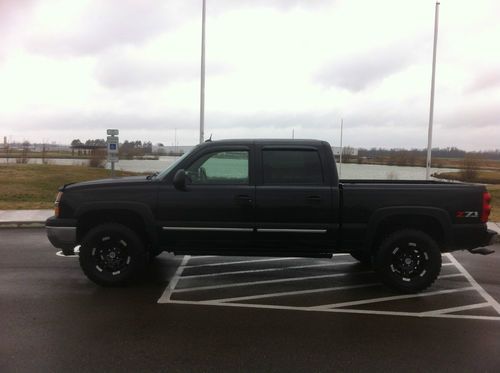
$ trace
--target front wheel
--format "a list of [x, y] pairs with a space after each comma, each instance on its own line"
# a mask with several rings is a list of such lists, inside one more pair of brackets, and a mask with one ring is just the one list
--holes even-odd
[[123, 284], [127, 282], [137, 275], [144, 267], [146, 260], [144, 244], [135, 232], [129, 228], [123, 225], [115, 223], [105, 223], [91, 229], [84, 237], [80, 250], [79, 258], [81, 268], [88, 278], [99, 285], [108, 286], [114, 286]]
[[435, 281], [439, 274], [441, 269], [441, 253], [435, 240], [425, 233], [417, 230], [408, 229], [398, 231], [391, 234], [383, 240], [381, 245], [375, 256], [375, 268], [384, 283], [390, 287], [399, 291], [407, 293], [413, 293], [421, 291], [427, 288]]

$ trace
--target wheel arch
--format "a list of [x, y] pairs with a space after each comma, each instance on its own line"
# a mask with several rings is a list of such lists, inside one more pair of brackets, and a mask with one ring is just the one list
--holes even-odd
[[438, 244], [441, 247], [449, 241], [449, 237], [451, 230], [451, 222], [446, 211], [438, 208], [420, 207], [398, 207], [394, 208], [384, 208], [377, 211], [371, 217], [367, 234], [366, 248], [371, 250], [375, 249], [384, 237], [396, 231], [404, 229], [414, 229], [422, 231], [432, 237]]
[[154, 247], [158, 244], [158, 236], [155, 228], [154, 218], [152, 213], [148, 206], [139, 203], [127, 202], [123, 203], [103, 202], [85, 204], [80, 207], [75, 214], [77, 219], [77, 241], [80, 242], [88, 231], [94, 227], [107, 222], [114, 222], [124, 225], [137, 232], [144, 242]]

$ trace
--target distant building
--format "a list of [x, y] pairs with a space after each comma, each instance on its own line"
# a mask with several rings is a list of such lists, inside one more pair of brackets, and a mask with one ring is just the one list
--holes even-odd
[[[346, 146], [348, 147], [343, 147], [343, 155], [347, 155], [357, 157], [358, 155], [358, 150], [359, 149], [350, 147]], [[332, 147], [333, 154], [336, 156], [340, 156], [341, 148], [339, 147]]]
[[166, 146], [160, 143], [159, 144], [153, 145], [152, 148], [152, 152], [155, 154], [165, 155], [174, 154], [183, 154], [189, 151], [195, 147], [193, 146]]
[[71, 146], [67, 145], [53, 144], [31, 144], [30, 146], [30, 150], [34, 152], [43, 152], [44, 150], [47, 152], [67, 152], [71, 151]]

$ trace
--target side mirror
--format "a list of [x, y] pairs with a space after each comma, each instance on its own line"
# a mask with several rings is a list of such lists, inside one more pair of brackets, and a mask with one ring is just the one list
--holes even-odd
[[186, 174], [184, 169], [179, 169], [174, 176], [173, 180], [173, 184], [175, 188], [181, 190], [185, 190], [186, 188], [187, 181], [186, 180]]

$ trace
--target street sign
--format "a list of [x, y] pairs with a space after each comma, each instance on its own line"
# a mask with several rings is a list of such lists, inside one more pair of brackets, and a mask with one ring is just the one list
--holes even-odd
[[119, 145], [118, 141], [119, 141], [118, 137], [111, 137], [113, 138], [108, 138], [107, 144], [108, 150], [108, 154], [113, 154], [113, 153], [117, 154], [118, 152]]
[[107, 135], [111, 136], [115, 136], [119, 135], [119, 130], [117, 129], [107, 129]]
[[[119, 138], [116, 136], [107, 136], [107, 146], [108, 162], [111, 162], [112, 164], [119, 161], [118, 151], [119, 149]], [[109, 132], [111, 130], [108, 130], [108, 134]], [[118, 130], [115, 131], [118, 132]]]
[[108, 162], [115, 163], [119, 162], [119, 158], [118, 154], [114, 154], [108, 153]]

